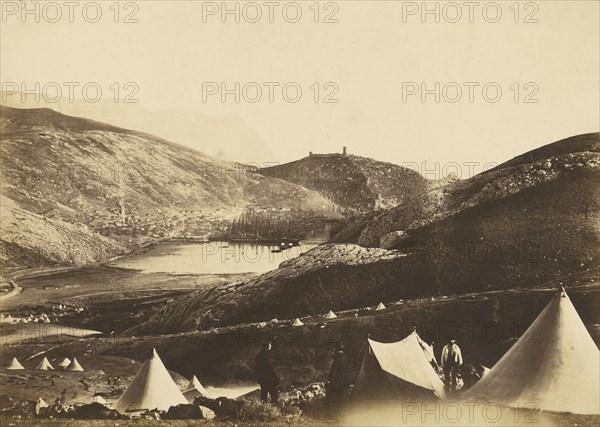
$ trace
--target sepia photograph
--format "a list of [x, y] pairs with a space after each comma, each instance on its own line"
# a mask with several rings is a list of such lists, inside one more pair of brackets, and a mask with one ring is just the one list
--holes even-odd
[[0, 426], [26, 427], [485, 426], [600, 426], [600, 0], [292, 0], [41, 0], [0, 0]]

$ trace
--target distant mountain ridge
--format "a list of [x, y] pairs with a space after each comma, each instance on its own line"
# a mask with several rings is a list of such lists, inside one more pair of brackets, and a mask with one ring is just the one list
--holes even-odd
[[47, 108], [68, 116], [92, 118], [98, 122], [109, 123], [124, 129], [129, 129], [154, 135], [170, 141], [174, 141], [206, 154], [231, 161], [260, 163], [273, 160], [273, 155], [257, 131], [250, 126], [238, 115], [219, 115], [215, 116], [192, 111], [164, 109], [157, 111], [150, 110], [135, 102], [123, 102], [123, 99], [103, 98], [93, 103], [80, 99], [61, 98], [48, 100], [48, 97], [41, 95], [37, 97], [33, 94], [0, 92], [3, 106], [21, 109], [32, 109]]

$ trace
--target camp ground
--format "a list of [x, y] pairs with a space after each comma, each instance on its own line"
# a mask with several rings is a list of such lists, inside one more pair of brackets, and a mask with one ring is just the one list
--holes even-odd
[[[539, 422], [551, 422], [558, 417], [599, 415], [597, 387], [599, 352], [565, 289], [539, 295], [546, 305], [524, 333], [507, 349], [490, 369], [483, 367], [481, 379], [470, 388], [464, 383], [457, 392], [448, 393], [439, 350], [423, 338], [416, 329], [395, 340], [365, 337], [358, 348], [343, 350], [356, 352], [356, 371], [340, 418], [348, 425], [381, 425], [392, 419], [406, 415], [407, 404], [411, 404], [408, 424], [418, 421], [428, 405], [450, 403], [461, 407], [464, 414], [470, 402], [494, 402], [503, 408], [503, 422], [514, 418], [515, 411], [525, 401], [534, 401], [540, 406]], [[185, 379], [176, 373], [178, 367], [171, 363], [165, 364], [156, 349], [150, 349], [140, 365], [116, 358], [113, 366], [125, 367], [128, 374], [118, 379], [98, 369], [98, 361], [76, 351], [67, 354], [46, 352], [31, 359], [22, 355], [11, 359], [5, 366], [5, 371], [45, 376], [39, 387], [49, 386], [51, 379], [55, 390], [59, 391], [69, 384], [92, 381], [96, 386], [78, 398], [57, 406], [51, 394], [39, 395], [31, 408], [38, 416], [77, 417], [84, 408], [98, 418], [124, 417], [129, 418], [149, 417], [165, 419], [171, 417], [219, 420], [259, 403], [261, 396], [257, 385], [240, 387], [238, 391], [206, 385], [199, 375], [193, 373]], [[315, 383], [304, 387], [282, 390], [281, 399], [288, 405], [302, 407], [309, 416], [327, 405], [327, 383]], [[277, 328], [298, 332], [313, 325], [308, 317], [299, 328], [297, 320], [278, 323]], [[381, 311], [383, 316], [390, 316], [397, 304]], [[541, 356], [554, 353], [556, 358], [550, 361]], [[342, 313], [334, 319], [353, 318]], [[569, 390], [569, 396], [560, 395], [563, 389]], [[485, 425], [480, 413], [478, 421]], [[229, 415], [222, 413], [226, 406]]]

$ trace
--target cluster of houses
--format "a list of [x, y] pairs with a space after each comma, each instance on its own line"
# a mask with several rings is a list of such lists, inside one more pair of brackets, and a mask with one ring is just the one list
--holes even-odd
[[107, 211], [96, 211], [90, 221], [90, 226], [104, 235], [126, 235], [134, 237], [139, 237], [143, 236], [152, 238], [183, 237], [187, 235], [208, 235], [214, 227], [220, 225], [221, 220], [216, 216], [210, 213], [205, 213], [199, 210], [193, 210], [167, 211], [158, 209], [144, 214], [138, 214], [134, 208], [125, 216], [120, 209], [114, 208]]

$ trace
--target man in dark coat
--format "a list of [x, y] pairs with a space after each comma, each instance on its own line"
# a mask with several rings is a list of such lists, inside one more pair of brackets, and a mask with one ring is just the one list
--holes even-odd
[[261, 352], [256, 356], [255, 363], [255, 372], [261, 391], [261, 402], [267, 402], [270, 395], [271, 403], [278, 403], [278, 390], [279, 378], [271, 361], [268, 353], [271, 351], [271, 343], [263, 343]]
[[326, 392], [327, 399], [333, 401], [341, 401], [345, 398], [348, 388], [349, 383], [348, 374], [348, 363], [347, 358], [343, 350], [343, 346], [341, 343], [337, 345], [333, 355], [333, 362], [329, 374]]

